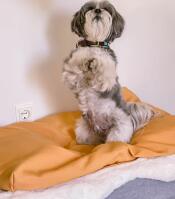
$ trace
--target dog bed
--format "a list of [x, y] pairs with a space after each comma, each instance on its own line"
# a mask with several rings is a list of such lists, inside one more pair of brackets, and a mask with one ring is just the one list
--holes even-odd
[[[130, 144], [115, 142], [117, 143], [109, 143], [96, 146], [78, 145], [76, 144], [74, 132], [75, 122], [80, 116], [79, 112], [62, 113], [44, 118], [35, 122], [27, 123], [19, 123], [0, 128], [0, 188], [4, 190], [9, 190], [13, 191], [18, 190], [30, 190], [49, 187], [61, 183], [66, 182], [72, 179], [80, 177], [96, 171], [110, 165], [122, 163], [131, 161], [141, 157], [148, 158], [169, 155], [175, 153], [175, 117], [165, 112], [161, 111], [161, 116], [154, 119], [145, 127], [135, 134]], [[140, 101], [132, 92], [125, 88], [123, 91], [123, 95], [127, 101]]]
[[[63, 184], [54, 186], [46, 189], [42, 189], [34, 191], [22, 191], [10, 192], [0, 191], [0, 199], [65, 199], [107, 199], [111, 197], [117, 199], [122, 195], [122, 199], [139, 199], [144, 197], [147, 199], [170, 199], [170, 196], [174, 196], [173, 192], [175, 189], [175, 175], [175, 154], [170, 156], [145, 159], [141, 158], [131, 162], [118, 165], [114, 165], [110, 167], [102, 169], [94, 173], [75, 179]], [[142, 189], [139, 188], [138, 180], [133, 180], [137, 178], [143, 179], [142, 185], [145, 185], [146, 178], [148, 178], [146, 187], [142, 187]], [[152, 185], [151, 190], [147, 187], [151, 183], [151, 179], [157, 180]], [[147, 191], [144, 196], [140, 197], [139, 196], [144, 193], [140, 191], [147, 188]], [[151, 197], [153, 196], [151, 192], [154, 188], [155, 195], [154, 193], [155, 198]], [[167, 193], [167, 192], [171, 186], [172, 190]], [[162, 190], [162, 183], [165, 186]], [[137, 188], [133, 190], [136, 185]]]

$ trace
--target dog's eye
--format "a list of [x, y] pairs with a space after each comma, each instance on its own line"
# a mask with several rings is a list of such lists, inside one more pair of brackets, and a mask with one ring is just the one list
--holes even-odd
[[91, 7], [88, 8], [88, 10], [93, 10], [95, 8], [91, 6]]
[[109, 10], [106, 8], [102, 8], [107, 11]]
[[111, 14], [110, 10], [107, 8], [102, 8], [109, 13], [110, 14]]

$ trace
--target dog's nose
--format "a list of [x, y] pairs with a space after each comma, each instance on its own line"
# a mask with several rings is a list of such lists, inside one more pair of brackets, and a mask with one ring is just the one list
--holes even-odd
[[101, 12], [101, 9], [95, 9], [95, 13], [98, 14], [102, 13]]

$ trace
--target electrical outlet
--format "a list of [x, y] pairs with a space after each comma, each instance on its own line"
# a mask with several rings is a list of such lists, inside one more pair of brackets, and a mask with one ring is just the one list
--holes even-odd
[[23, 122], [32, 121], [33, 115], [33, 107], [32, 103], [26, 103], [28, 104], [24, 104], [16, 105], [16, 118], [17, 122]]

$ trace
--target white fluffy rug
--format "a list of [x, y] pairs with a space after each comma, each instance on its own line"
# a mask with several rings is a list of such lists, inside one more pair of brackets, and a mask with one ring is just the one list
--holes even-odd
[[95, 173], [76, 179], [64, 184], [50, 188], [42, 190], [34, 191], [18, 191], [14, 193], [6, 192], [0, 192], [0, 199], [90, 199], [103, 199], [112, 193], [115, 189], [128, 182], [137, 178], [146, 178], [165, 181], [169, 182], [175, 180], [175, 155], [171, 155], [173, 156], [155, 158], [153, 159], [139, 159], [135, 161], [103, 169]]

